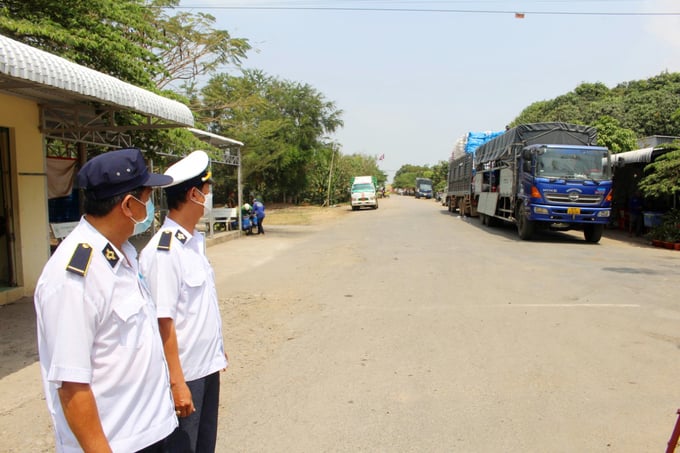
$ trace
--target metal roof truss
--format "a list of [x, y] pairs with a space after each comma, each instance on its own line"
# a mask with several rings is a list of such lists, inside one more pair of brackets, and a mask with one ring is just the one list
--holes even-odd
[[[56, 139], [115, 147], [132, 147], [132, 138], [128, 133], [133, 131], [182, 127], [182, 125], [170, 122], [154, 116], [142, 114], [138, 112], [133, 113], [126, 109], [112, 106], [95, 107], [87, 104], [40, 104], [40, 129], [46, 138]], [[122, 125], [117, 122], [116, 115], [123, 112], [126, 114], [126, 119], [132, 119], [135, 123]]]

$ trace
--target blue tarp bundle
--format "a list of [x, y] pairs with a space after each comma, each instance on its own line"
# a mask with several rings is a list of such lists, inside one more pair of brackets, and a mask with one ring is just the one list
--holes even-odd
[[488, 132], [469, 132], [467, 136], [465, 147], [465, 153], [470, 154], [474, 153], [477, 148], [483, 144], [500, 135], [504, 133], [504, 131], [500, 131], [496, 132], [486, 131]]

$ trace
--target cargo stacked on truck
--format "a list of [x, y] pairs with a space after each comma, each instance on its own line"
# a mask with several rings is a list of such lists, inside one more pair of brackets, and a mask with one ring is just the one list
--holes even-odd
[[427, 178], [415, 178], [415, 198], [420, 198], [422, 197], [430, 200], [433, 196], [433, 185], [431, 180]]
[[531, 239], [536, 229], [543, 228], [561, 231], [576, 229], [582, 230], [586, 241], [595, 243], [599, 241], [611, 215], [612, 188], [610, 154], [607, 148], [596, 146], [597, 132], [593, 127], [556, 122], [519, 125], [479, 147], [475, 153], [475, 171], [473, 192], [477, 198], [477, 209], [483, 224], [491, 226], [498, 219], [516, 224], [519, 236], [524, 240]]
[[351, 202], [352, 210], [358, 210], [362, 207], [370, 207], [374, 209], [378, 209], [377, 188], [377, 178], [374, 176], [357, 176], [352, 179], [351, 194]]
[[454, 147], [449, 163], [449, 169], [447, 179], [447, 191], [444, 204], [448, 207], [449, 212], [455, 212], [457, 209], [461, 216], [477, 216], [476, 203], [476, 198], [473, 193], [472, 179], [474, 174], [474, 154], [477, 148], [485, 143], [502, 134], [503, 132], [468, 132], [459, 139]]

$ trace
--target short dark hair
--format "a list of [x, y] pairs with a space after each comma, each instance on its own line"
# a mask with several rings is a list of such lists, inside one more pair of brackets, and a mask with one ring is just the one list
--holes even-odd
[[101, 199], [97, 199], [95, 193], [90, 190], [84, 190], [84, 213], [96, 217], [101, 217], [110, 213], [114, 207], [121, 203], [127, 195], [132, 195], [139, 200], [145, 188], [146, 187], [139, 187], [131, 191], [106, 198]]
[[205, 184], [210, 184], [210, 181], [202, 181], [198, 180], [194, 180], [189, 184], [182, 184], [165, 188], [167, 206], [169, 210], [178, 209], [186, 202], [186, 195], [193, 187], [201, 190]]

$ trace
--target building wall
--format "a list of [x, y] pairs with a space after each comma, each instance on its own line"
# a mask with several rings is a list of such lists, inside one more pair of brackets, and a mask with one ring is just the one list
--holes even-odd
[[10, 302], [23, 297], [32, 295], [40, 273], [49, 256], [49, 234], [45, 164], [42, 135], [39, 129], [39, 107], [35, 102], [0, 94], [0, 126], [10, 130], [10, 152], [12, 185], [12, 208], [14, 216], [16, 264], [18, 289], [1, 292], [0, 304]]

